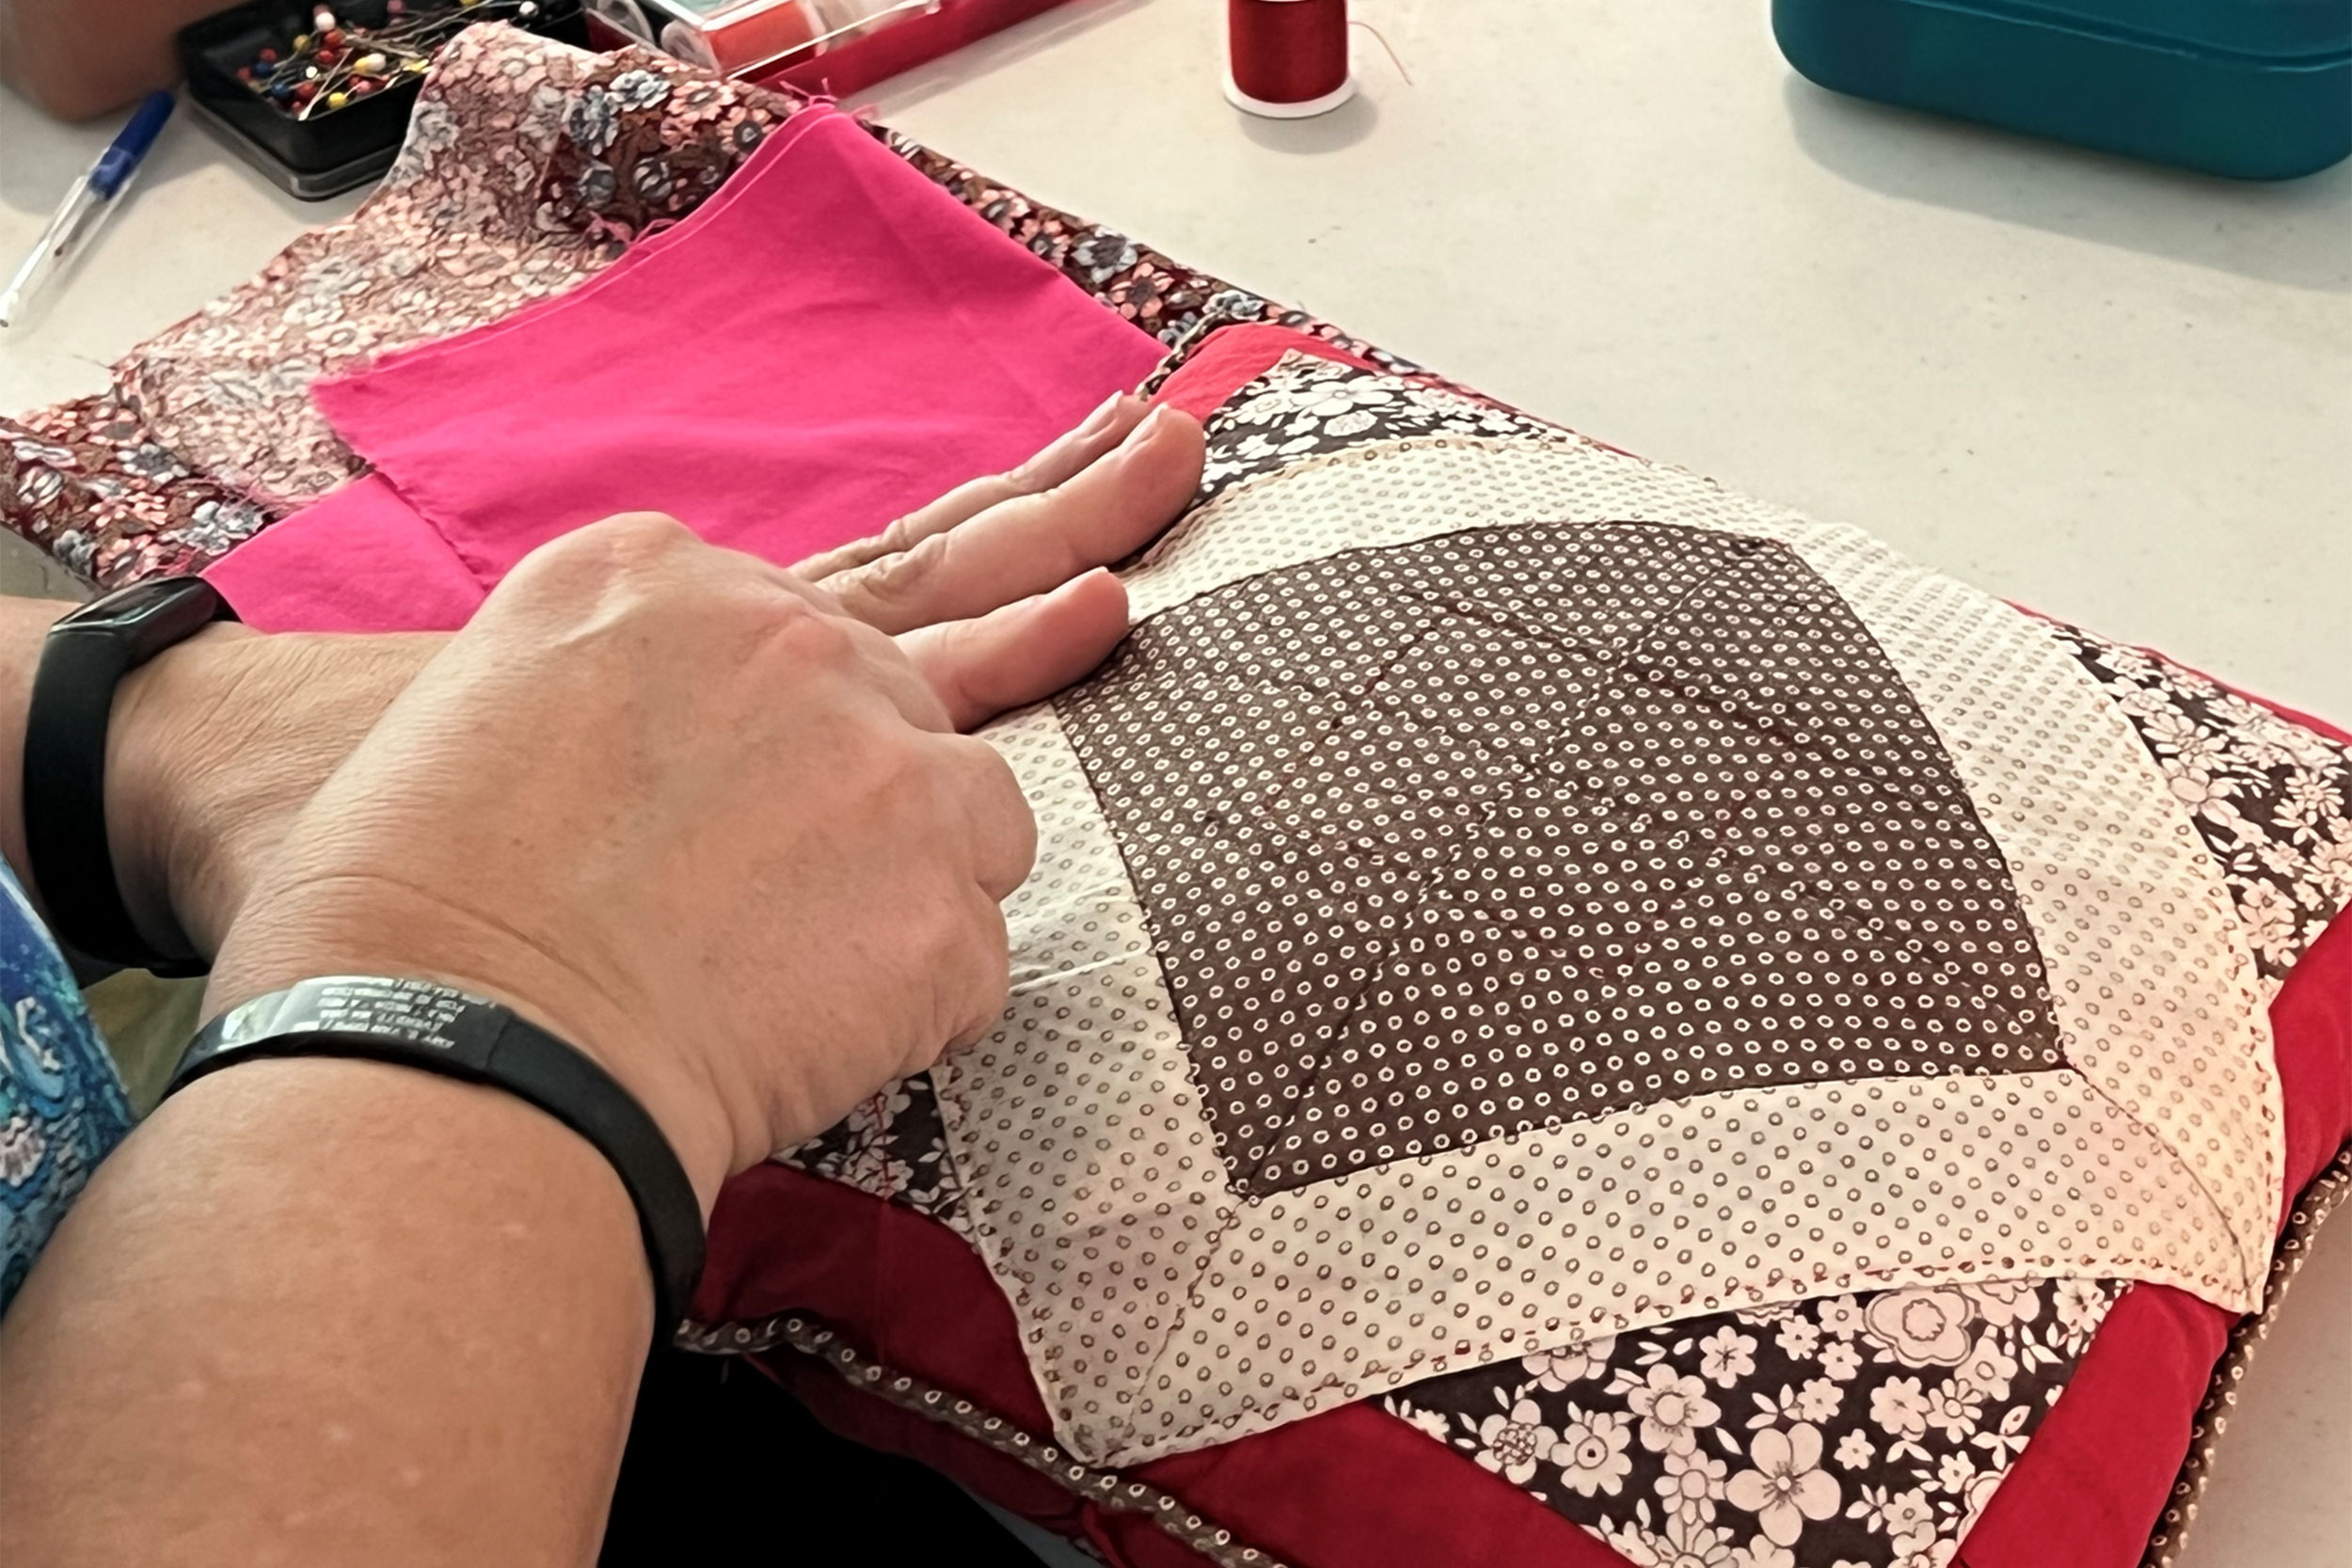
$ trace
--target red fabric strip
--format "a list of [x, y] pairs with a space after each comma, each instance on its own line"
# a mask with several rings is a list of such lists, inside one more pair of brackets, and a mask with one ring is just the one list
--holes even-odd
[[2131, 1568], [2138, 1563], [2187, 1449], [2190, 1424], [2226, 1342], [2233, 1316], [2170, 1287], [2138, 1284], [2125, 1291], [2095, 1335], [2074, 1377], [1962, 1544], [1958, 1560], [1963, 1568]]
[[1371, 362], [1327, 341], [1291, 328], [1261, 324], [1243, 324], [1216, 330], [1188, 360], [1166, 381], [1152, 399], [1153, 403], [1177, 408], [1204, 422], [1243, 388], [1267, 372], [1288, 353], [1298, 352], [1367, 370], [1375, 369]]
[[1242, 1439], [1150, 1463], [1137, 1468], [1138, 1477], [1181, 1497], [1295, 1568], [1629, 1568], [1625, 1559], [1595, 1536], [1463, 1455], [1375, 1406], [1358, 1403]]
[[[844, 1186], [776, 1164], [739, 1175], [723, 1191], [712, 1217], [710, 1251], [695, 1308], [703, 1321], [752, 1319], [788, 1309], [807, 1310], [839, 1328], [874, 1359], [977, 1402], [1041, 1435], [1051, 1425], [1027, 1367], [1013, 1310], [977, 1253], [947, 1227]], [[1359, 1405], [1137, 1468], [1136, 1475], [1296, 1568], [1422, 1568], [1509, 1561], [1522, 1568], [1629, 1568], [1619, 1554], [1506, 1482], [1378, 1409]], [[926, 1462], [1010, 1510], [1066, 1534], [1077, 1524], [1123, 1568], [1199, 1568], [1200, 1560], [1147, 1519], [1087, 1507], [1082, 1516], [1061, 1489], [951, 1429], [864, 1394], [794, 1352], [763, 1358], [826, 1424], [858, 1441]]]
[[2291, 971], [2270, 1007], [2275, 1054], [2284, 1109], [2284, 1189], [2280, 1222], [2282, 1227], [2296, 1196], [2352, 1135], [2352, 913], [2340, 913]]
[[[2097, 1332], [2074, 1376], [1961, 1546], [1963, 1568], [2131, 1568], [2139, 1561], [2187, 1449], [2189, 1429], [2235, 1319], [2232, 1314], [2169, 1287], [2140, 1284], [2126, 1291]], [[2352, 1134], [2352, 916], [2339, 916], [2290, 974], [2269, 1009], [2285, 1113], [2285, 1218], [2293, 1199]]]
[[1037, 1433], [1050, 1431], [1050, 1419], [1028, 1370], [1014, 1313], [977, 1251], [946, 1226], [831, 1180], [774, 1164], [741, 1173], [723, 1187], [711, 1216], [709, 1249], [693, 1315], [705, 1322], [757, 1319], [787, 1310], [805, 1310], [842, 1329], [872, 1358], [985, 1406]]

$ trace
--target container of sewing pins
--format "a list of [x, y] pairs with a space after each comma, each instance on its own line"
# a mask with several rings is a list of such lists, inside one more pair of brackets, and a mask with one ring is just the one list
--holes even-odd
[[193, 107], [241, 156], [278, 186], [303, 199], [321, 199], [380, 178], [395, 158], [432, 57], [454, 35], [476, 23], [501, 22], [580, 45], [586, 41], [580, 0], [256, 0], [183, 28], [177, 43]]

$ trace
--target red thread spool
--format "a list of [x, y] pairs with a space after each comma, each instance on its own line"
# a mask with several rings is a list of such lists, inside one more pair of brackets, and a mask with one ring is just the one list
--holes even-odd
[[1228, 0], [1230, 67], [1224, 89], [1229, 102], [1248, 113], [1272, 118], [1306, 118], [1334, 109], [1353, 96], [1356, 87], [1349, 72], [1346, 0]]

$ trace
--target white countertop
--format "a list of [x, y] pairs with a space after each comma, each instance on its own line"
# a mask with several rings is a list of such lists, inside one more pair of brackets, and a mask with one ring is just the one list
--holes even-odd
[[[1248, 121], [1219, 99], [1221, 8], [1181, 0], [1085, 0], [869, 94], [887, 121], [990, 174], [1599, 438], [1885, 537], [1916, 558], [2028, 605], [2174, 657], [2343, 723], [2352, 709], [2352, 164], [2287, 185], [2243, 185], [2169, 172], [1834, 98], [1797, 79], [1777, 55], [1757, 0], [1662, 8], [1621, 0], [1486, 0], [1474, 7], [1357, 0], [1403, 57], [1413, 85], [1359, 36], [1359, 101], [1312, 122]], [[92, 254], [23, 331], [0, 336], [0, 409], [18, 410], [100, 388], [105, 361], [251, 272], [305, 226], [341, 215], [355, 198], [304, 205], [273, 193], [183, 115]], [[2333, 1568], [2352, 1519], [2352, 1220], [2299, 1281], [2285, 1324], [2258, 1356], [2185, 1565]], [[0, 92], [0, 259], [19, 255], [107, 132], [56, 128]]]

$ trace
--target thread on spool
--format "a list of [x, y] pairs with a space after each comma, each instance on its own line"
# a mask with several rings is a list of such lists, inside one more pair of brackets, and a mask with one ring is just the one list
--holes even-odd
[[1228, 0], [1230, 68], [1226, 84], [1227, 99], [1245, 111], [1276, 118], [1299, 118], [1337, 107], [1353, 94], [1354, 85], [1349, 73], [1347, 0]]

